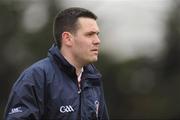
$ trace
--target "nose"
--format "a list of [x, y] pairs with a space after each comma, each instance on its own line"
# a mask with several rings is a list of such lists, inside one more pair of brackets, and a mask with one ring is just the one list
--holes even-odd
[[101, 41], [100, 40], [99, 36], [97, 35], [95, 35], [95, 37], [93, 41], [93, 44], [95, 44], [99, 45]]

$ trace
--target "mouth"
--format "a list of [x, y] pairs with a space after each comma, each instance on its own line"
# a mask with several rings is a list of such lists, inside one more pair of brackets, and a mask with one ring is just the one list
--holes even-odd
[[90, 50], [93, 52], [93, 53], [98, 54], [98, 52], [99, 50], [95, 48], [95, 49]]

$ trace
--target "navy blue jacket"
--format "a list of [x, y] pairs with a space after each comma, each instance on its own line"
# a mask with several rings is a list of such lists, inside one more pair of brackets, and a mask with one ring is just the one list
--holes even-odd
[[95, 120], [93, 119], [102, 120], [108, 120], [108, 115], [103, 95], [103, 91], [101, 85], [101, 74], [97, 70], [92, 64], [85, 66], [83, 71], [82, 76], [81, 88], [78, 87], [77, 78], [76, 72], [74, 67], [70, 64], [67, 61], [60, 53], [58, 47], [54, 45], [49, 50], [48, 57], [39, 61], [28, 68], [23, 72], [13, 86], [8, 100], [4, 116], [4, 120], [45, 120], [43, 119], [52, 120], [79, 120], [77, 119], [86, 120]]

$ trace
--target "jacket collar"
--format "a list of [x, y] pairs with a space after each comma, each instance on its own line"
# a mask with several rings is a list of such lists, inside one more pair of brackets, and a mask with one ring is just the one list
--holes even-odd
[[[72, 77], [77, 77], [75, 67], [68, 62], [60, 52], [59, 47], [58, 49], [57, 45], [53, 44], [51, 48], [49, 49], [48, 56], [52, 59], [53, 59], [60, 69], [64, 71], [69, 75]], [[101, 78], [101, 74], [98, 71], [93, 64], [89, 64], [85, 66], [84, 67], [83, 77], [86, 78], [97, 79]]]

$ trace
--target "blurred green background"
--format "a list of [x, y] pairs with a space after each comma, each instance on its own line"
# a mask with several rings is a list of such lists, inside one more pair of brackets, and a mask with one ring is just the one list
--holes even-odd
[[[112, 1], [106, 2], [102, 0], [97, 1], [93, 0], [82, 1], [82, 0], [75, 1], [47, 0], [0, 0], [0, 57], [1, 55], [0, 64], [0, 116], [3, 115], [5, 105], [7, 101], [9, 93], [14, 82], [22, 71], [37, 60], [46, 57], [48, 49], [49, 49], [53, 42], [52, 27], [54, 17], [59, 9], [60, 10], [70, 6], [79, 6], [88, 8], [96, 13], [97, 11], [99, 18], [99, 23], [101, 30], [101, 39], [102, 46], [101, 53], [99, 57], [99, 61], [95, 63], [97, 67], [103, 75], [104, 87], [105, 95], [110, 116], [111, 119], [180, 119], [180, 53], [180, 2], [179, 0], [149, 0], [149, 2], [140, 0]], [[163, 14], [165, 16], [158, 19], [159, 23], [157, 26], [154, 20]], [[121, 43], [124, 37], [125, 42], [134, 43], [133, 45]], [[162, 8], [165, 4], [169, 7], [165, 7], [166, 12], [162, 12]], [[154, 38], [155, 34], [151, 34], [155, 31], [157, 35], [163, 36]], [[145, 30], [149, 30], [153, 26], [152, 33], [148, 31], [145, 34]], [[147, 43], [154, 40], [155, 45]], [[131, 14], [130, 13], [139, 7], [139, 12], [138, 10]], [[145, 24], [147, 19], [149, 20], [151, 24]], [[157, 53], [156, 49], [163, 45]], [[156, 41], [161, 41], [157, 47]], [[109, 20], [116, 20], [117, 22], [113, 22]], [[123, 8], [128, 11], [123, 12]], [[122, 20], [121, 16], [126, 16]], [[124, 29], [120, 29], [125, 25], [126, 25]], [[158, 10], [160, 14], [156, 14]], [[147, 28], [145, 29], [139, 29], [137, 28]], [[158, 34], [155, 30], [159, 30]], [[140, 37], [142, 40], [138, 41]], [[158, 15], [153, 17], [152, 15]], [[113, 10], [117, 13], [112, 12]], [[157, 4], [158, 1], [160, 5]], [[148, 12], [143, 12], [143, 10]], [[130, 19], [133, 16], [130, 22]]]

